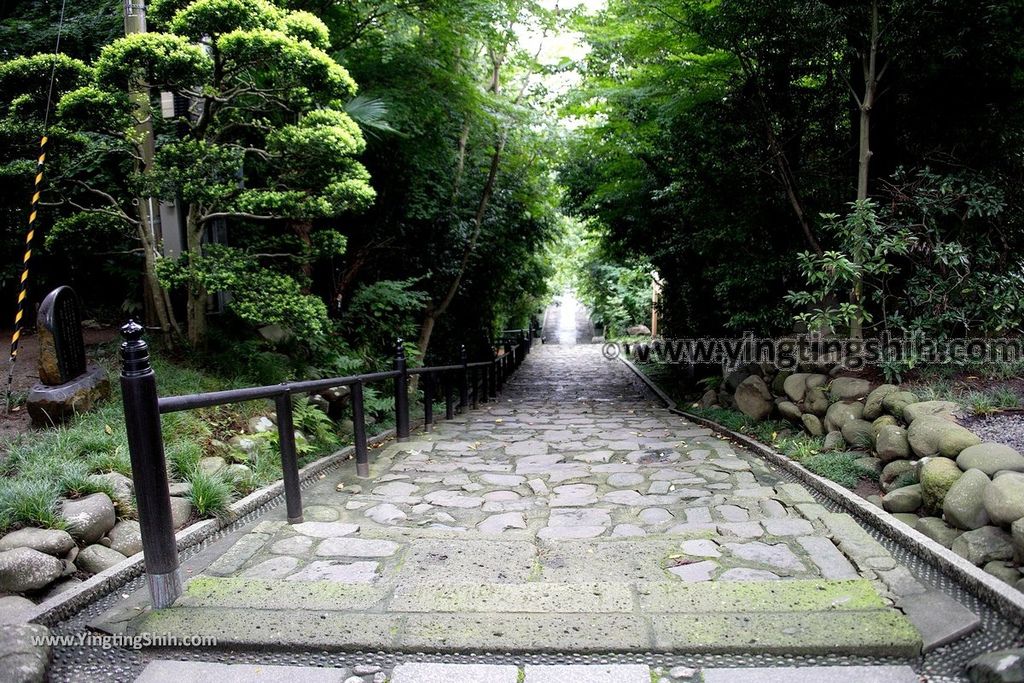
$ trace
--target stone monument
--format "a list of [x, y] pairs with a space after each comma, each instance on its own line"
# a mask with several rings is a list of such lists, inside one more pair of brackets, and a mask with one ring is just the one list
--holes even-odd
[[37, 324], [40, 349], [38, 367], [40, 383], [33, 386], [27, 398], [27, 409], [35, 426], [48, 426], [58, 424], [79, 413], [91, 410], [97, 402], [110, 396], [110, 383], [105, 370], [96, 364], [87, 364], [81, 322], [81, 306], [76, 293], [70, 287], [62, 286], [49, 293], [40, 305]]

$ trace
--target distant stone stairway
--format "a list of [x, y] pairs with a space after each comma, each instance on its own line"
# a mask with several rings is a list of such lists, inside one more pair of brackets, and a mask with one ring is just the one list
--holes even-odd
[[107, 628], [139, 634], [208, 635], [227, 649], [445, 653], [713, 653], [877, 657], [915, 662], [922, 648], [921, 634], [894, 604], [905, 591], [924, 590], [890, 554], [848, 515], [832, 512], [816, 502], [802, 486], [784, 480], [761, 460], [656, 405], [622, 365], [604, 360], [596, 346], [558, 347], [537, 347], [498, 401], [439, 425], [436, 431], [377, 450], [371, 480], [360, 481], [345, 467], [304, 492], [306, 523], [289, 526], [279, 510], [266, 515], [188, 584], [186, 594], [169, 610], [107, 618]]

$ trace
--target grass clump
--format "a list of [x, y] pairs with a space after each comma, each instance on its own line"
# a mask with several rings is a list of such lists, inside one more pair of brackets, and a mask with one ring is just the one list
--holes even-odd
[[198, 470], [193, 471], [189, 479], [191, 486], [188, 496], [192, 504], [195, 514], [200, 517], [223, 516], [226, 512], [233, 498], [233, 489], [232, 484], [220, 474], [212, 474]]
[[863, 479], [873, 479], [878, 475], [870, 468], [855, 461], [863, 455], [857, 453], [843, 452], [825, 452], [813, 455], [803, 460], [802, 464], [813, 473], [831, 480], [847, 488], [853, 489]]
[[34, 526], [53, 529], [64, 529], [66, 524], [58, 509], [58, 500], [61, 492], [55, 482], [49, 481], [32, 481], [17, 479], [0, 479], [0, 528], [6, 529], [16, 526]]

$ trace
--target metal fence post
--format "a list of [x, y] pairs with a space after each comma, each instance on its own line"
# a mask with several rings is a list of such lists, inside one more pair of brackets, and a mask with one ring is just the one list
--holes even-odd
[[469, 406], [469, 388], [468, 355], [465, 345], [460, 345], [460, 362], [462, 366], [459, 377], [460, 384], [459, 387], [459, 407], [461, 411], [465, 411]]
[[303, 514], [294, 429], [293, 410], [291, 394], [285, 393], [275, 397], [275, 402], [280, 455], [281, 459], [287, 511], [287, 519], [289, 524], [298, 524], [303, 522]]
[[121, 330], [123, 341], [120, 348], [122, 361], [121, 384], [128, 444], [150, 596], [154, 608], [162, 609], [170, 606], [182, 594], [182, 580], [172, 520], [165, 458], [155, 376], [150, 363], [147, 343], [142, 339], [143, 327], [134, 321], [129, 321]]
[[423, 399], [424, 427], [427, 432], [432, 431], [434, 422], [433, 413], [434, 389], [434, 378], [432, 373], [425, 373], [423, 376]]
[[352, 409], [353, 435], [358, 477], [369, 477], [369, 466], [363, 396], [363, 383], [358, 381], [351, 385], [351, 393], [350, 397]]
[[445, 419], [450, 420], [454, 418], [455, 409], [454, 386], [450, 373], [445, 372], [443, 376], [445, 396]]
[[403, 341], [400, 337], [396, 342], [395, 370], [399, 373], [395, 380], [395, 398], [396, 428], [397, 440], [402, 441], [408, 440], [410, 433], [410, 426], [408, 392], [408, 384], [407, 363]]

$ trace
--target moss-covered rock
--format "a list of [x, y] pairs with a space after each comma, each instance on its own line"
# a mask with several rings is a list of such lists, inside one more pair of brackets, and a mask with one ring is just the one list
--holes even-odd
[[826, 434], [823, 447], [823, 451], [838, 451], [845, 450], [847, 445], [841, 431], [835, 430]]
[[[914, 462], [907, 460], [895, 460], [885, 465], [882, 470], [879, 480], [881, 488], [885, 493], [899, 487], [893, 485], [898, 482], [903, 483], [908, 479], [912, 479], [916, 480], [916, 468]], [[909, 483], [915, 483], [914, 480]]]
[[940, 417], [948, 421], [955, 421], [955, 413], [959, 410], [960, 406], [954, 402], [948, 401], [924, 401], [910, 404], [903, 409], [903, 418], [906, 422], [911, 423], [920, 417], [929, 416], [933, 416]]
[[803, 413], [801, 420], [808, 433], [813, 436], [821, 436], [825, 434], [825, 431], [821, 420], [816, 415], [808, 413]]
[[863, 398], [870, 392], [870, 382], [862, 378], [846, 377], [838, 377], [833, 379], [829, 387], [830, 398], [834, 401], [851, 401]]
[[991, 477], [1000, 471], [1011, 471], [1024, 472], [1024, 456], [1008, 445], [992, 442], [984, 442], [965, 448], [957, 457], [957, 463], [962, 470], [973, 469], [980, 469]]
[[941, 513], [943, 500], [950, 488], [963, 474], [956, 462], [947, 458], [936, 457], [928, 459], [921, 467], [919, 471], [919, 478], [922, 489], [923, 504], [927, 513]]
[[914, 528], [919, 532], [946, 548], [950, 548], [953, 542], [963, 531], [953, 527], [939, 517], [923, 517], [918, 520]]
[[904, 418], [904, 410], [906, 406], [915, 403], [919, 401], [918, 397], [912, 392], [906, 391], [898, 391], [887, 394], [883, 399], [882, 403], [884, 410], [890, 414], [900, 419]]
[[897, 425], [883, 425], [877, 432], [875, 443], [876, 454], [884, 463], [910, 458], [910, 449], [907, 437], [907, 430]]
[[883, 405], [884, 398], [890, 394], [899, 391], [899, 387], [891, 384], [882, 384], [874, 389], [868, 394], [864, 404], [863, 418], [867, 420], [874, 420], [882, 416], [884, 410]]
[[969, 530], [977, 529], [989, 524], [989, 517], [984, 505], [984, 492], [990, 481], [988, 476], [980, 470], [972, 469], [965, 472], [950, 488], [947, 492], [943, 502], [943, 516], [949, 524], [960, 529]]
[[1020, 519], [1024, 518], [1024, 473], [1014, 472], [1002, 472], [993, 479], [985, 488], [983, 496], [984, 505], [992, 523], [1002, 525], [1009, 525]]
[[871, 450], [874, 446], [874, 430], [871, 423], [861, 419], [850, 419], [845, 422], [841, 428], [841, 432], [845, 440], [852, 448], [864, 450]]
[[848, 421], [854, 419], [861, 419], [863, 412], [863, 404], [854, 402], [839, 402], [831, 405], [828, 409], [825, 416], [824, 425], [827, 431], [838, 430], [842, 430], [843, 425]]
[[802, 417], [802, 412], [798, 406], [794, 403], [789, 401], [779, 401], [777, 404], [777, 408], [779, 413], [783, 418], [793, 422], [800, 422]]
[[908, 441], [914, 454], [920, 457], [927, 457], [939, 455], [949, 458], [956, 458], [964, 449], [982, 442], [980, 438], [962, 426], [933, 415], [926, 415], [913, 420], [908, 430]]
[[882, 505], [885, 510], [891, 513], [908, 513], [913, 512], [920, 508], [922, 504], [922, 488], [920, 484], [916, 484], [895, 489], [887, 493], [882, 499]]
[[810, 387], [806, 392], [803, 404], [804, 410], [820, 417], [825, 415], [829, 407], [829, 398], [821, 387]]

